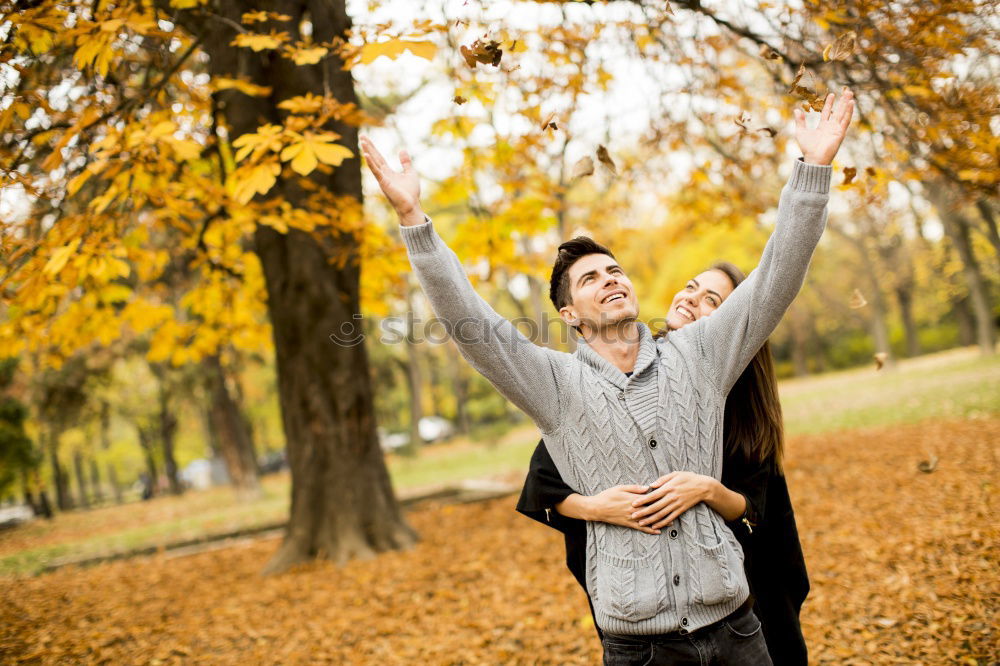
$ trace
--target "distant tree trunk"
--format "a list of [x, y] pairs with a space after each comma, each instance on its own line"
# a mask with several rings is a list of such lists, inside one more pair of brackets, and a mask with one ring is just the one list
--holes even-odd
[[[424, 443], [420, 433], [419, 422], [423, 418], [422, 393], [422, 375], [419, 360], [420, 355], [414, 335], [412, 317], [407, 317], [407, 328], [405, 342], [407, 358], [404, 369], [406, 374], [409, 396], [409, 405], [410, 425], [409, 429], [410, 439], [407, 448], [408, 452], [415, 453], [418, 447]], [[407, 312], [413, 312], [412, 290], [408, 287], [407, 294]]]
[[795, 376], [802, 377], [809, 374], [808, 361], [808, 350], [809, 332], [808, 319], [810, 315], [801, 307], [797, 307], [793, 304], [789, 311], [789, 317], [791, 345], [791, 358]]
[[992, 205], [985, 199], [981, 198], [976, 201], [977, 208], [987, 227], [987, 235], [993, 247], [996, 261], [1000, 262], [1000, 233]]
[[976, 343], [975, 328], [975, 323], [968, 297], [965, 296], [954, 301], [953, 311], [958, 327], [958, 341], [961, 346], [969, 346]]
[[106, 468], [108, 479], [111, 486], [115, 501], [119, 505], [123, 503], [123, 494], [121, 485], [118, 478], [116, 468], [114, 464], [108, 461]]
[[154, 454], [156, 438], [152, 428], [140, 426], [138, 430], [140, 445], [143, 451], [145, 461], [150, 483], [150, 490], [155, 494], [159, 476]]
[[920, 355], [921, 351], [917, 327], [913, 313], [913, 300], [912, 287], [909, 283], [905, 285], [898, 285], [896, 288], [896, 296], [900, 311], [901, 319], [903, 326], [907, 352], [907, 356], [912, 358]]
[[467, 408], [468, 392], [468, 385], [463, 373], [463, 364], [457, 351], [453, 348], [454, 342], [449, 342], [450, 347], [447, 355], [452, 389], [455, 395], [456, 409], [455, 415], [457, 431], [462, 434], [469, 434], [471, 427]]
[[969, 292], [969, 298], [976, 324], [976, 340], [983, 355], [991, 355], [995, 353], [996, 328], [993, 316], [988, 289], [973, 250], [969, 232], [970, 223], [960, 212], [957, 201], [953, 200], [943, 184], [934, 182], [927, 185], [928, 194], [938, 213], [946, 234], [951, 241], [961, 260]]
[[217, 451], [225, 463], [231, 482], [239, 495], [247, 500], [260, 496], [258, 471], [245, 421], [229, 389], [225, 372], [218, 356], [211, 356], [204, 361], [208, 371], [209, 415], [212, 436], [217, 446]]
[[868, 308], [871, 316], [870, 323], [875, 353], [886, 353], [885, 366], [890, 367], [895, 366], [895, 358], [892, 352], [886, 323], [888, 310], [876, 264], [869, 252], [865, 238], [847, 237], [852, 240], [856, 248], [863, 267], [863, 271], [866, 276], [868, 293]]
[[159, 437], [161, 442], [165, 471], [171, 494], [178, 495], [182, 494], [183, 488], [180, 482], [177, 464], [175, 458], [175, 437], [178, 424], [177, 419], [170, 404], [169, 393], [161, 380], [159, 395]]
[[[322, 230], [313, 234], [294, 229], [282, 234], [267, 226], [256, 227], [254, 245], [264, 271], [274, 342], [279, 394], [292, 479], [290, 516], [284, 541], [264, 571], [280, 572], [295, 564], [319, 557], [342, 561], [408, 546], [416, 540], [395, 498], [377, 437], [368, 357], [361, 338], [333, 342], [329, 336], [360, 329], [356, 316], [360, 313], [358, 244], [352, 231]], [[268, 97], [249, 97], [233, 88], [215, 93], [215, 100], [228, 125], [230, 141], [268, 122], [280, 122], [287, 113], [276, 108], [276, 102], [300, 95], [326, 92], [343, 104], [357, 103], [351, 74], [334, 55], [313, 66], [298, 66], [284, 57], [230, 47], [243, 13], [258, 8], [257, 2], [221, 0], [213, 5], [213, 12], [224, 19], [206, 21], [196, 12], [177, 15], [190, 31], [203, 35], [203, 49], [209, 57], [206, 67], [211, 75], [242, 78], [273, 89]], [[351, 26], [344, 0], [324, 2], [280, 0], [267, 6], [292, 18], [280, 24], [293, 40], [302, 39], [300, 27], [308, 16], [314, 42], [321, 43], [344, 37]], [[356, 156], [328, 172], [317, 170], [309, 176], [318, 190], [331, 196], [362, 200], [360, 161]], [[284, 179], [276, 186], [292, 206], [306, 206], [311, 193], [296, 183], [298, 177]], [[358, 128], [332, 119], [327, 127], [341, 135], [340, 142], [358, 155]], [[332, 214], [342, 213], [348, 218], [361, 212], [352, 203], [342, 209], [330, 208]], [[336, 263], [338, 255], [349, 259]]]
[[58, 456], [58, 447], [59, 433], [54, 430], [50, 430], [48, 451], [51, 465], [53, 482], [56, 488], [57, 506], [60, 511], [67, 511], [73, 508], [73, 503], [69, 491], [67, 474], [60, 464]]
[[90, 476], [90, 485], [94, 500], [95, 503], [99, 504], [103, 502], [103, 493], [100, 478], [99, 470], [97, 462], [94, 458], [89, 458]]
[[89, 509], [90, 505], [86, 480], [85, 473], [83, 455], [81, 451], [78, 449], [73, 452], [73, 463], [78, 490], [79, 506], [84, 509]]

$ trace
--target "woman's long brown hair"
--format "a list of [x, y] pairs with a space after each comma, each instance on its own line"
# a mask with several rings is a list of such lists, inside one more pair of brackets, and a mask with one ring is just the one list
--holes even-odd
[[[726, 400], [723, 427], [724, 452], [728, 455], [739, 450], [748, 461], [771, 462], [780, 474], [783, 449], [783, 421], [772, 354], [769, 343], [765, 341], [731, 389]], [[718, 262], [707, 269], [721, 271], [729, 278], [735, 289], [745, 278], [745, 274], [733, 264], [728, 262]]]

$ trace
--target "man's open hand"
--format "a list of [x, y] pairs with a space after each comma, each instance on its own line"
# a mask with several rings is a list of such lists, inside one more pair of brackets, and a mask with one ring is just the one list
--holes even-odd
[[404, 150], [399, 153], [402, 172], [398, 172], [391, 168], [367, 136], [361, 136], [360, 146], [368, 166], [386, 197], [395, 210], [402, 225], [412, 226], [424, 223], [425, 219], [419, 203], [420, 189], [418, 176], [414, 170], [408, 153]]
[[828, 95], [820, 115], [820, 120], [816, 128], [809, 128], [806, 123], [806, 113], [800, 108], [794, 109], [795, 123], [795, 137], [803, 154], [805, 162], [812, 164], [823, 165], [831, 164], [845, 136], [852, 117], [855, 103], [853, 93], [845, 87], [839, 99], [832, 93]]

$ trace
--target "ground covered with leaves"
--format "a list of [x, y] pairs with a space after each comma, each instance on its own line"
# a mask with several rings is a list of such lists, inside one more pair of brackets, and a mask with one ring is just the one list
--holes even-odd
[[[423, 540], [414, 549], [340, 567], [319, 563], [276, 577], [261, 578], [258, 571], [279, 543], [275, 539], [184, 557], [155, 556], [82, 569], [66, 569], [38, 577], [0, 580], [0, 661], [19, 663], [598, 663], [600, 650], [583, 595], [564, 567], [561, 536], [514, 513], [512, 497], [481, 504], [425, 507], [410, 515]], [[788, 475], [813, 584], [802, 617], [813, 664], [993, 664], [1000, 661], [1000, 533], [995, 517], [1000, 419], [980, 419], [797, 437], [788, 443]]]

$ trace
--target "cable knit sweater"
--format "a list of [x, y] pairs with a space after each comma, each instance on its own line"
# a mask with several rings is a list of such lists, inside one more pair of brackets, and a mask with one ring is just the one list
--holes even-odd
[[[412, 265], [435, 312], [467, 360], [538, 425], [562, 477], [586, 496], [620, 484], [646, 484], [675, 469], [721, 478], [722, 422], [726, 395], [747, 364], [773, 330], [801, 287], [811, 256], [825, 225], [831, 168], [796, 161], [780, 198], [776, 226], [756, 269], [711, 316], [703, 318], [656, 342], [640, 322], [640, 350], [630, 378], [580, 340], [576, 353], [569, 354], [533, 345], [474, 292], [458, 259], [434, 231], [432, 223], [400, 228]], [[734, 612], [748, 596], [740, 546], [720, 515], [702, 503], [692, 508], [659, 535], [599, 522], [587, 523], [587, 582], [600, 628], [618, 634], [648, 634], [695, 630]]]

